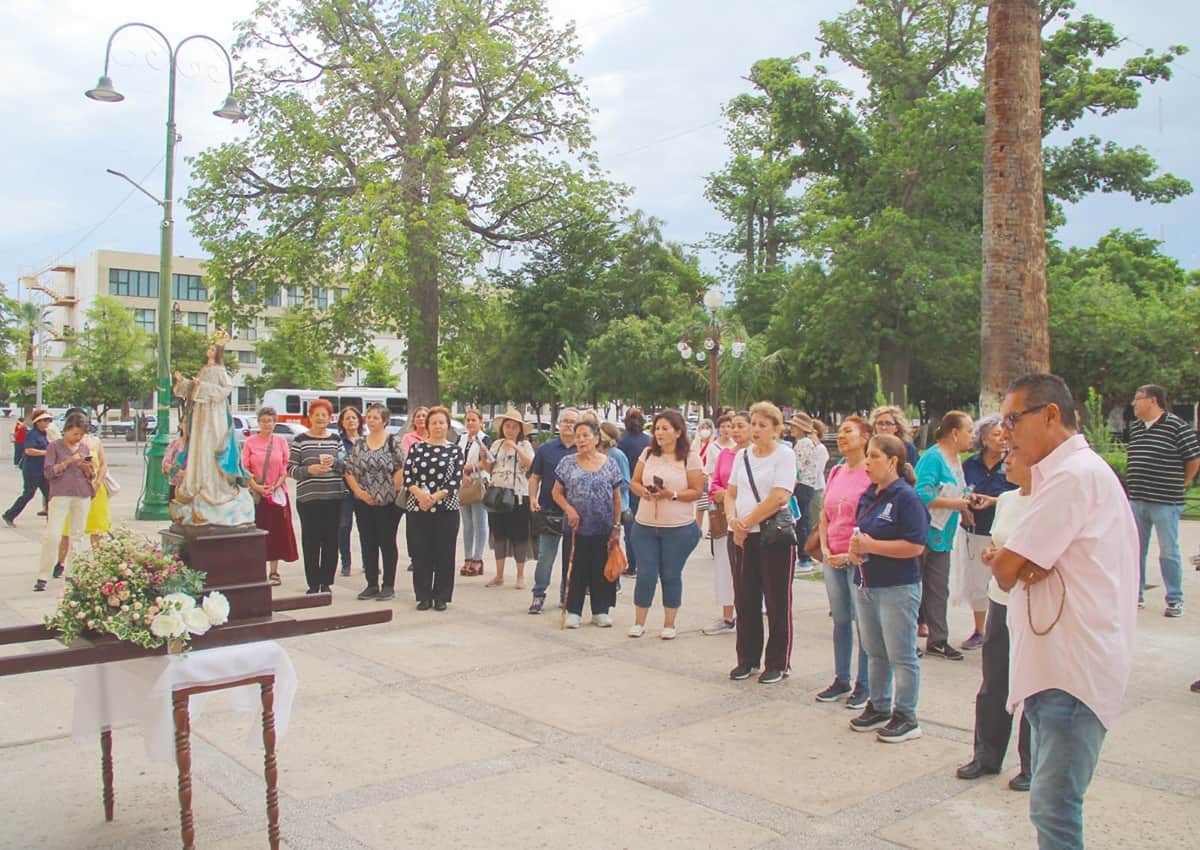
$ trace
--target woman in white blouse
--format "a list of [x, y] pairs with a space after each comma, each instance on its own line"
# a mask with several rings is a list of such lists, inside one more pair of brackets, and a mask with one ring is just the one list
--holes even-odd
[[516, 564], [516, 589], [523, 589], [525, 564], [531, 554], [528, 470], [533, 463], [534, 449], [528, 438], [532, 428], [515, 410], [511, 409], [493, 421], [499, 435], [490, 450], [480, 455], [480, 468], [490, 473], [490, 486], [513, 491], [515, 499], [514, 510], [505, 512], [491, 512], [489, 516], [489, 535], [496, 563], [496, 575], [485, 587], [501, 587], [505, 581], [506, 559], [511, 556]]
[[762, 539], [761, 525], [787, 506], [792, 495], [796, 472], [795, 456], [791, 448], [777, 441], [784, 421], [780, 409], [768, 402], [759, 402], [751, 407], [751, 446], [739, 451], [734, 461], [725, 498], [730, 536], [730, 559], [733, 572], [736, 616], [737, 665], [730, 673], [731, 680], [747, 679], [763, 658], [762, 608], [765, 600], [769, 631], [765, 649], [765, 665], [758, 681], [764, 684], [778, 683], [789, 673], [792, 636], [791, 588], [791, 545], [765, 545]]

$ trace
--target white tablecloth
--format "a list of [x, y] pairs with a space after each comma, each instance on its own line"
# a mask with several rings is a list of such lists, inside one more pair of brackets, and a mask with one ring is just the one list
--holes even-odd
[[[267, 641], [105, 664], [80, 668], [77, 679], [73, 736], [94, 740], [102, 730], [135, 723], [142, 729], [149, 758], [173, 762], [175, 757], [172, 691], [188, 687], [234, 681], [252, 676], [271, 674], [275, 675], [274, 700], [275, 727], [278, 739], [286, 735], [298, 679], [288, 653], [275, 641]], [[224, 700], [237, 710], [261, 714], [260, 687], [256, 684], [191, 696], [188, 709], [193, 720], [215, 701]], [[250, 740], [261, 744], [261, 722], [250, 726]]]

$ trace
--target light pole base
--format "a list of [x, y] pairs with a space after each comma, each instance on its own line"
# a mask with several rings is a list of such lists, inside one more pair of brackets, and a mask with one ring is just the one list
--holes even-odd
[[145, 456], [146, 464], [143, 486], [135, 514], [136, 520], [153, 521], [165, 521], [170, 519], [168, 510], [169, 502], [169, 482], [162, 470], [162, 462], [170, 442], [166, 433], [169, 421], [160, 416], [154, 437], [147, 445]]

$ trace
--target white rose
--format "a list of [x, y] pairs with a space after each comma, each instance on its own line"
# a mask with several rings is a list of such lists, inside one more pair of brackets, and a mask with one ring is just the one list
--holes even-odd
[[208, 617], [201, 609], [193, 608], [183, 613], [183, 619], [189, 632], [194, 635], [203, 635], [210, 629], [210, 623]]
[[181, 637], [186, 633], [187, 629], [183, 619], [179, 614], [172, 612], [164, 612], [157, 615], [150, 623], [150, 632], [158, 637], [164, 638]]
[[194, 598], [187, 594], [179, 592], [169, 594], [163, 598], [164, 605], [177, 605], [180, 613], [182, 614], [195, 608], [195, 602]]
[[202, 608], [209, 621], [210, 625], [217, 626], [225, 624], [229, 620], [230, 604], [226, 596], [219, 592], [212, 592], [205, 597], [202, 602]]

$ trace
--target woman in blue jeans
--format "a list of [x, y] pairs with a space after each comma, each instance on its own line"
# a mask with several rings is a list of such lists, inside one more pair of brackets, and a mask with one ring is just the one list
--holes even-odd
[[[355, 513], [355, 496], [348, 492], [341, 503], [338, 531], [338, 543], [341, 565], [341, 576], [351, 576], [351, 538]], [[337, 422], [343, 445], [344, 459], [349, 458], [356, 444], [363, 435], [362, 415], [357, 407], [351, 405], [342, 408], [339, 413]]]
[[[869, 701], [861, 714], [850, 721], [851, 728], [857, 731], [877, 730], [878, 741], [897, 743], [922, 737], [916, 714], [919, 695], [920, 670], [916, 652], [917, 615], [921, 600], [920, 560], [929, 526], [928, 511], [912, 486], [915, 478], [904, 443], [894, 436], [876, 435], [869, 443], [867, 454], [867, 473], [873, 483], [861, 497], [857, 514], [857, 526], [849, 544], [850, 555], [859, 563], [860, 579], [856, 602], [861, 638], [869, 657]], [[895, 680], [895, 700], [892, 695], [893, 673]]]
[[683, 419], [677, 411], [665, 410], [654, 416], [652, 442], [641, 454], [634, 471], [630, 488], [640, 501], [631, 537], [638, 564], [635, 594], [635, 624], [627, 631], [630, 638], [644, 635], [646, 618], [661, 577], [663, 590], [664, 624], [660, 637], [667, 641], [676, 637], [675, 619], [682, 600], [682, 570], [687, 558], [700, 540], [701, 532], [696, 522], [694, 504], [704, 490], [704, 475], [698, 454], [691, 450]]

